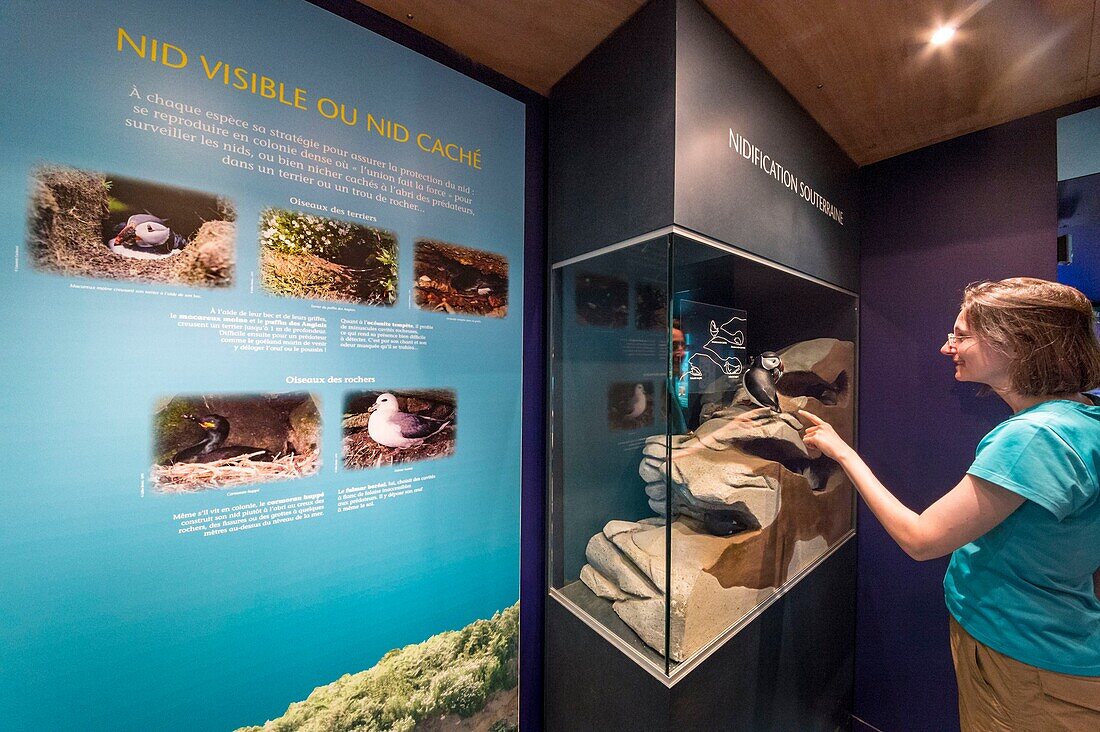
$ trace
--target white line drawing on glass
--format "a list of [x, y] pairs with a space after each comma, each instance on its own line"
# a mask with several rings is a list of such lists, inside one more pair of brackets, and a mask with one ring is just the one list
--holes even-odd
[[714, 320], [710, 320], [708, 328], [710, 338], [700, 351], [690, 357], [687, 375], [689, 379], [696, 380], [704, 378], [703, 371], [699, 364], [704, 359], [711, 362], [720, 369], [723, 374], [730, 378], [740, 376], [744, 367], [738, 356], [727, 354], [731, 349], [744, 347], [745, 337], [742, 329], [733, 330], [735, 319], [743, 322], [747, 319], [734, 316], [720, 327]]

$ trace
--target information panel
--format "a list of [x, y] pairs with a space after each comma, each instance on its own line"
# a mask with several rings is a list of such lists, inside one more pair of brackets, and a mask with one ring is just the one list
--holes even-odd
[[288, 0], [123, 2], [8, 2], [0, 7], [3, 119], [0, 123], [0, 276], [5, 438], [0, 457], [0, 716], [6, 729], [163, 730], [446, 728], [515, 729], [517, 720], [524, 128], [524, 105], [310, 4]]

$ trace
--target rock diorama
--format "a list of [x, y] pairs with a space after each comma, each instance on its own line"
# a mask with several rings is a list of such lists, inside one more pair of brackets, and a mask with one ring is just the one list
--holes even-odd
[[[852, 527], [852, 485], [836, 462], [808, 449], [802, 441], [803, 425], [794, 415], [800, 408], [830, 421], [845, 440], [852, 442], [854, 350], [852, 342], [823, 338], [796, 343], [778, 352], [784, 369], [776, 384], [781, 412], [758, 407], [741, 386], [731, 398], [703, 405], [699, 429], [684, 435], [648, 437], [638, 471], [655, 516], [636, 521], [612, 520], [589, 541], [580, 578], [594, 594], [612, 602], [614, 611], [648, 646], [665, 653], [665, 608], [671, 613], [668, 653], [671, 660], [681, 662], [731, 626], [842, 538]], [[666, 535], [671, 531], [671, 556], [666, 558]]]

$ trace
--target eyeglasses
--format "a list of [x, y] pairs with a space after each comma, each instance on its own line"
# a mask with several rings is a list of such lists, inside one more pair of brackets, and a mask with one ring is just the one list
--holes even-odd
[[953, 332], [947, 334], [946, 341], [948, 347], [957, 348], [960, 342], [973, 338], [975, 336], [969, 335], [957, 335]]

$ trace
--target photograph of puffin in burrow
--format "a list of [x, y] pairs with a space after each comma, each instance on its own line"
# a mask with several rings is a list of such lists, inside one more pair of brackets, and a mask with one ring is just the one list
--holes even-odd
[[504, 318], [508, 313], [508, 261], [502, 255], [428, 239], [419, 239], [415, 242], [414, 257], [414, 301], [423, 310], [469, 314]]
[[457, 399], [454, 391], [445, 389], [427, 389], [353, 392], [347, 396], [343, 420], [343, 449], [345, 468], [350, 469], [374, 468], [399, 463], [434, 459], [452, 455], [455, 449], [457, 420]]
[[624, 280], [599, 274], [579, 272], [576, 276], [574, 297], [576, 315], [578, 323], [591, 326], [615, 328], [626, 328], [628, 321], [629, 284]]
[[269, 207], [260, 213], [260, 284], [268, 294], [314, 300], [336, 301], [375, 306], [392, 306], [396, 299], [398, 276], [398, 242], [393, 232], [304, 212]]
[[159, 493], [174, 494], [300, 478], [316, 474], [320, 467], [321, 418], [318, 398], [308, 393], [294, 393], [246, 395], [174, 395], [159, 399], [153, 410], [153, 465], [151, 472], [153, 486]]
[[236, 210], [233, 201], [221, 196], [112, 174], [47, 164], [34, 169], [30, 183], [28, 248], [35, 269], [61, 275], [216, 288], [232, 286], [235, 266]]
[[607, 406], [608, 427], [612, 430], [630, 430], [652, 425], [654, 417], [654, 390], [652, 382], [615, 382], [608, 386]]

